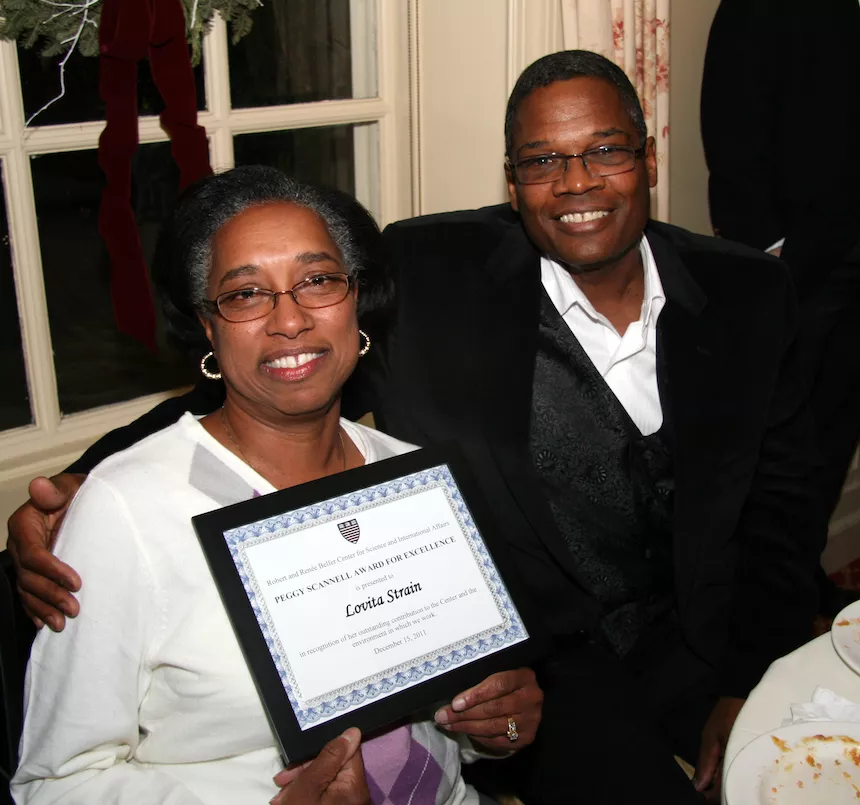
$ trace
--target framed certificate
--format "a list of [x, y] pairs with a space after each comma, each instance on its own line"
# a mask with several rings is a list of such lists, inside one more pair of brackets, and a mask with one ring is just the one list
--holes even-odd
[[193, 523], [245, 657], [288, 763], [315, 755], [325, 743], [351, 725], [368, 732], [447, 699], [498, 671], [519, 667], [533, 659], [536, 649], [535, 628], [506, 563], [504, 539], [472, 470], [456, 447], [420, 450], [194, 517]]

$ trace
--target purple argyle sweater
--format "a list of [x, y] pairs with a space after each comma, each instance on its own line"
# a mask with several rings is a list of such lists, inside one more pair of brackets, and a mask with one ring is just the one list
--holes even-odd
[[373, 805], [453, 805], [457, 803], [477, 803], [477, 796], [473, 790], [464, 785], [460, 776], [459, 744], [429, 722], [424, 721], [397, 728], [365, 743], [362, 749], [368, 785]]

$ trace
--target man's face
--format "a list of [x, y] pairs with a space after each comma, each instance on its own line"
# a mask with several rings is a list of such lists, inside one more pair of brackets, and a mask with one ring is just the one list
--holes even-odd
[[[617, 264], [638, 242], [649, 215], [649, 189], [658, 182], [654, 138], [647, 138], [644, 158], [637, 158], [632, 171], [605, 177], [595, 176], [585, 169], [581, 159], [570, 160], [566, 172], [554, 182], [528, 185], [516, 184], [512, 171], [508, 170], [508, 186], [511, 205], [518, 211], [528, 236], [542, 252], [564, 265], [574, 273], [582, 273]], [[641, 146], [638, 136], [617, 92], [611, 84], [599, 79], [581, 77], [555, 83], [534, 91], [521, 102], [514, 121], [511, 162], [550, 153], [571, 154], [609, 145]]]

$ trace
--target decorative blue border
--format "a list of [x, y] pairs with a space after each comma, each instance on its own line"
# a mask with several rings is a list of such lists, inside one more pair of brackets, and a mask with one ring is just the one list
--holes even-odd
[[[305, 729], [373, 699], [386, 696], [397, 690], [469, 662], [483, 654], [492, 653], [527, 638], [528, 634], [480, 534], [458, 487], [447, 465], [440, 465], [356, 492], [229, 530], [223, 535], [268, 648], [300, 727]], [[502, 618], [502, 627], [488, 630], [448, 646], [441, 653], [427, 654], [413, 661], [358, 682], [355, 687], [332, 691], [314, 699], [306, 700], [302, 696], [246, 555], [248, 548], [347, 516], [354, 516], [371, 508], [433, 489], [442, 489]]]

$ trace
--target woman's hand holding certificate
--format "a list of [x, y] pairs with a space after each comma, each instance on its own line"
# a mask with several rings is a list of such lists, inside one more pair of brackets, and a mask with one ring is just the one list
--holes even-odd
[[276, 784], [282, 786], [282, 791], [272, 799], [270, 805], [367, 805], [371, 800], [364, 772], [360, 748], [361, 732], [351, 727], [341, 735], [326, 744], [314, 760], [279, 773], [274, 779]]
[[[543, 693], [537, 683], [534, 672], [529, 667], [494, 674], [479, 684], [455, 697], [451, 705], [439, 709], [435, 715], [435, 721], [449, 731], [465, 733], [476, 742], [491, 749], [511, 751], [523, 748], [533, 742], [541, 719]], [[511, 719], [515, 724], [514, 739], [510, 730]]]

